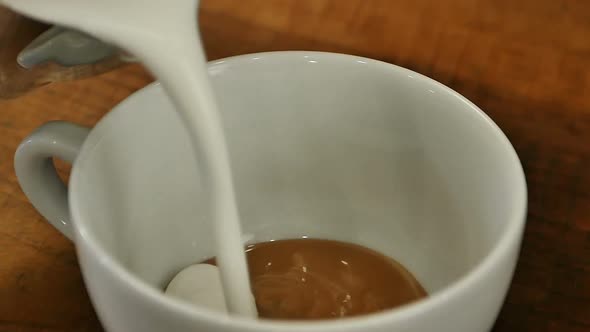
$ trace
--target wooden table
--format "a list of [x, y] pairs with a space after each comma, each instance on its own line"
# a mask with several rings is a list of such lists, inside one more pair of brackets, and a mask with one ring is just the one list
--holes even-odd
[[[412, 0], [204, 0], [201, 15], [202, 31], [210, 59], [258, 51], [298, 49], [344, 52], [375, 58], [407, 67], [431, 77], [457, 90], [485, 110], [508, 135], [523, 162], [529, 186], [529, 215], [521, 256], [513, 284], [494, 331], [546, 331], [575, 332], [590, 331], [590, 0]], [[153, 79], [140, 65], [132, 65], [98, 77], [81, 81], [50, 85], [19, 99], [0, 102], [0, 330], [4, 332], [75, 331], [101, 331], [83, 285], [72, 243], [47, 224], [31, 206], [18, 187], [12, 166], [12, 156], [20, 140], [34, 128], [49, 120], [60, 119], [91, 126], [114, 105]], [[67, 165], [59, 166], [67, 175]]]

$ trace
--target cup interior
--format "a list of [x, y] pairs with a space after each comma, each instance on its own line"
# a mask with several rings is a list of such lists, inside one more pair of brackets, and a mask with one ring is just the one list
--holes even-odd
[[[242, 56], [211, 63], [209, 69], [220, 105], [229, 147], [245, 241], [255, 242], [304, 236], [345, 241], [364, 245], [395, 258], [411, 271], [430, 293], [437, 292], [465, 275], [487, 256], [502, 236], [515, 211], [523, 207], [522, 170], [510, 143], [493, 122], [473, 105], [449, 89], [416, 73], [388, 64], [356, 57], [318, 53], [291, 52]], [[143, 281], [160, 289], [183, 267], [214, 255], [208, 196], [200, 166], [201, 156], [195, 156], [184, 127], [160, 85], [154, 84], [133, 95], [107, 115], [91, 133], [75, 165], [77, 178], [69, 193], [78, 196], [80, 219], [75, 221], [78, 231], [93, 237], [115, 261]]]

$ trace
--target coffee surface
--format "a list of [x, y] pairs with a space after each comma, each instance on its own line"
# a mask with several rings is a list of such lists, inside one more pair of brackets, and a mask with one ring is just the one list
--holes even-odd
[[[246, 248], [247, 258], [254, 296], [260, 317], [272, 319], [294, 319], [298, 320], [335, 318], [373, 313], [412, 302], [427, 296], [426, 292], [416, 279], [400, 264], [391, 258], [363, 246], [331, 240], [311, 239], [293, 239], [267, 242], [250, 245]], [[208, 259], [206, 263], [214, 264], [214, 259]]]

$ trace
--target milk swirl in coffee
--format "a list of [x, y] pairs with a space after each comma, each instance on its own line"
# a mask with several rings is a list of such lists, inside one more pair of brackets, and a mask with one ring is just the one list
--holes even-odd
[[[413, 302], [426, 296], [425, 290], [412, 275], [398, 262], [380, 253], [358, 245], [336, 241], [315, 239], [292, 239], [267, 242], [249, 245], [246, 249], [252, 287], [258, 309], [259, 318], [301, 320], [340, 318], [378, 312]], [[205, 262], [214, 265], [214, 258]]]

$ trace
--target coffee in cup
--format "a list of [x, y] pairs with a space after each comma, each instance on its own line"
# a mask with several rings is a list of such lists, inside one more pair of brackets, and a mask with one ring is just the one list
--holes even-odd
[[[259, 318], [305, 320], [338, 318], [368, 314], [394, 308], [426, 297], [426, 291], [409, 271], [394, 259], [366, 247], [350, 243], [332, 240], [300, 238], [265, 242], [248, 245], [246, 251], [253, 291], [258, 309]], [[213, 258], [204, 263], [216, 264]]]

